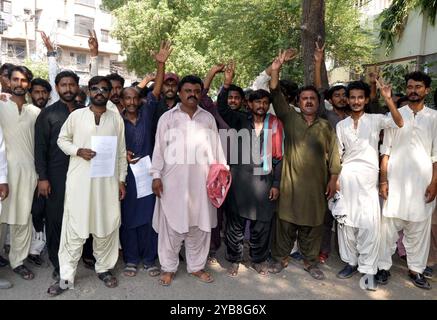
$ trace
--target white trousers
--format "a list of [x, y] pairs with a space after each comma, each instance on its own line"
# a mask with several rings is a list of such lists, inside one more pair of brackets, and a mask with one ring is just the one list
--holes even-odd
[[207, 261], [210, 245], [211, 233], [202, 231], [197, 227], [191, 227], [188, 233], [181, 234], [172, 229], [168, 223], [164, 214], [161, 214], [160, 217], [158, 235], [158, 253], [162, 271], [167, 272], [176, 272], [179, 264], [179, 253], [181, 249], [182, 243], [184, 240], [186, 253], [187, 271], [189, 273], [193, 273], [204, 269]]
[[392, 256], [396, 249], [396, 240], [399, 238], [398, 231], [403, 230], [404, 235], [403, 242], [406, 250], [408, 267], [412, 272], [423, 273], [426, 266], [428, 256], [430, 247], [431, 220], [431, 216], [426, 220], [419, 222], [415, 222], [407, 221], [395, 218], [389, 218], [382, 216], [381, 237], [381, 242], [379, 256], [378, 269], [389, 270], [392, 265]]
[[342, 260], [352, 266], [358, 266], [358, 272], [365, 274], [377, 274], [377, 269], [378, 255], [380, 243], [380, 227], [379, 224], [367, 229], [348, 226], [344, 225], [342, 228], [338, 227], [338, 236], [340, 256]]
[[[70, 287], [74, 285], [74, 280], [77, 269], [77, 265], [81, 257], [84, 243], [87, 241], [79, 237], [75, 231], [68, 222], [68, 217], [64, 216], [62, 227], [59, 254], [58, 252], [60, 268], [60, 279], [68, 281]], [[96, 259], [95, 268], [95, 272], [100, 273], [113, 269], [118, 259], [119, 237], [119, 230], [118, 228], [105, 238], [98, 238], [93, 233], [93, 254]]]
[[44, 248], [46, 243], [46, 238], [45, 227], [44, 230], [40, 232], [36, 232], [36, 231], [33, 226], [32, 229], [32, 236], [30, 249], [29, 254], [36, 255], [40, 255]]
[[[29, 215], [28, 221], [26, 225], [9, 225], [10, 243], [9, 261], [12, 268], [13, 269], [23, 264], [29, 253], [31, 242], [32, 230], [31, 215]], [[7, 233], [7, 228], [1, 228], [1, 232], [6, 231]]]

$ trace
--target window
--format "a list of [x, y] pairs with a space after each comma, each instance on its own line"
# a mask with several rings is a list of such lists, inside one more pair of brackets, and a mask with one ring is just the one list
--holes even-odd
[[24, 45], [16, 44], [8, 44], [8, 56], [13, 58], [24, 59], [26, 56], [26, 49]]
[[75, 15], [75, 34], [78, 35], [85, 36], [89, 37], [89, 30], [93, 30], [94, 28], [94, 19], [92, 18], [87, 17], [79, 15]]
[[95, 0], [75, 0], [76, 5], [77, 4], [80, 4], [88, 6], [95, 7]]
[[76, 57], [76, 64], [79, 65], [86, 65], [86, 55], [84, 54], [77, 54]]
[[60, 29], [67, 29], [68, 22], [66, 21], [61, 20], [57, 20], [57, 27]]
[[11, 1], [9, 0], [0, 0], [0, 8], [2, 12], [7, 13], [12, 13]]
[[109, 31], [107, 30], [103, 30], [102, 28], [101, 33], [101, 41], [104, 42], [109, 42]]

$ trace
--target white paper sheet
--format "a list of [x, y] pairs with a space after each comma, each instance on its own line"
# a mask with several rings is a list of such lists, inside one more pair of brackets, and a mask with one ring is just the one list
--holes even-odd
[[153, 193], [152, 188], [152, 182], [153, 178], [149, 173], [151, 166], [151, 160], [149, 156], [141, 158], [136, 164], [130, 164], [131, 169], [135, 178], [137, 194], [137, 199], [142, 198], [147, 196]]
[[90, 176], [91, 178], [106, 177], [110, 177], [114, 176], [116, 156], [117, 150], [117, 136], [91, 136], [91, 149], [96, 152], [96, 156], [91, 159], [91, 165]]

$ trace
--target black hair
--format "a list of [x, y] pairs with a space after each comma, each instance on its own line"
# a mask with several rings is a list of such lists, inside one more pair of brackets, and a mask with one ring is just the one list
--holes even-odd
[[41, 78], [36, 78], [31, 81], [31, 87], [29, 90], [29, 91], [31, 94], [35, 86], [40, 86], [44, 87], [47, 91], [49, 94], [52, 90], [52, 88], [49, 82], [48, 81]]
[[202, 92], [204, 88], [202, 80], [198, 77], [194, 75], [189, 75], [184, 77], [183, 77], [179, 83], [178, 84], [178, 92], [180, 92], [184, 84], [188, 83], [193, 84], [199, 84], [201, 87]]
[[346, 92], [346, 86], [345, 86], [341, 84], [338, 84], [333, 86], [328, 89], [325, 95], [325, 98], [329, 100], [332, 99], [333, 94], [337, 91], [344, 89]]
[[317, 94], [316, 95], [318, 99], [319, 104], [320, 103], [321, 97], [316, 87], [312, 85], [302, 86], [298, 91], [297, 97], [299, 100], [300, 95], [305, 91], [312, 91]]
[[243, 89], [241, 87], [231, 84], [229, 87], [228, 92], [234, 91], [239, 93], [239, 94], [241, 98], [241, 99], [245, 99], [245, 95]]
[[89, 90], [92, 86], [96, 85], [101, 82], [106, 82], [108, 85], [109, 90], [112, 90], [111, 80], [106, 77], [102, 76], [95, 76], [91, 78], [88, 83], [88, 86]]
[[55, 78], [55, 84], [58, 85], [60, 81], [64, 78], [72, 78], [79, 86], [79, 81], [80, 79], [78, 75], [72, 71], [68, 70], [64, 71], [63, 71], [57, 74]]
[[246, 89], [244, 91], [244, 98], [247, 100], [251, 93], [255, 91], [254, 90], [250, 88]]
[[293, 102], [297, 96], [298, 86], [297, 84], [293, 82], [288, 80], [283, 79], [279, 81], [280, 87], [281, 90], [284, 95], [285, 96], [286, 96], [289, 101], [289, 102]]
[[263, 99], [261, 98], [267, 97], [269, 101], [270, 104], [271, 100], [271, 96], [269, 92], [263, 89], [259, 89], [252, 92], [249, 96], [248, 101], [252, 102], [256, 100]]
[[3, 63], [5, 64], [1, 65], [0, 70], [0, 74], [4, 74], [3, 73], [6, 69], [8, 73], [8, 76], [9, 78], [10, 70], [15, 67], [15, 65], [10, 63]]
[[108, 75], [107, 74], [106, 78], [111, 81], [116, 81], [120, 82], [122, 87], [124, 87], [125, 81], [125, 79], [118, 74], [116, 73], [112, 73]]
[[423, 72], [419, 71], [415, 71], [405, 75], [405, 79], [406, 83], [407, 84], [409, 80], [412, 80], [424, 83], [426, 88], [430, 88], [432, 80], [430, 76], [427, 74]]
[[137, 92], [139, 97], [140, 97], [140, 90], [138, 90], [138, 88], [134, 86], [129, 86], [131, 87], [126, 87], [122, 89], [120, 94], [120, 98], [123, 98], [124, 97], [124, 93], [128, 90], [131, 89]]
[[33, 77], [33, 73], [27, 67], [23, 66], [15, 66], [9, 70], [9, 79], [11, 79], [13, 71], [14, 72], [19, 72], [26, 76], [27, 80], [30, 82], [32, 81]]
[[349, 83], [346, 89], [346, 95], [349, 99], [350, 95], [350, 92], [353, 90], [360, 90], [364, 91], [365, 97], [368, 98], [370, 97], [370, 86], [366, 83], [362, 81], [354, 81]]
[[83, 104], [85, 104], [87, 99], [87, 94], [84, 88], [81, 87], [78, 92], [77, 96], [83, 101]]

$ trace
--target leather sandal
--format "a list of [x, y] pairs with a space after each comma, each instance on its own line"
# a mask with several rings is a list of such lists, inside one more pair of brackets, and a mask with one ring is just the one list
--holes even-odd
[[175, 276], [175, 273], [173, 272], [162, 272], [161, 275], [160, 279], [158, 281], [159, 284], [163, 286], [170, 286]]
[[34, 275], [32, 271], [31, 271], [26, 267], [23, 265], [21, 265], [12, 270], [21, 276], [22, 279], [26, 280], [30, 280], [34, 279]]
[[209, 273], [204, 270], [200, 270], [201, 271], [194, 272], [189, 274], [194, 277], [198, 280], [204, 283], [210, 283], [214, 281], [214, 279]]
[[113, 288], [117, 287], [118, 283], [117, 278], [114, 276], [113, 276], [111, 272], [107, 271], [106, 272], [100, 273], [98, 273], [98, 278], [104, 282], [105, 286], [109, 288]]
[[62, 293], [68, 290], [68, 288], [64, 289], [60, 287], [60, 282], [58, 281], [52, 285], [48, 288], [47, 292], [50, 297], [54, 297], [61, 294]]

